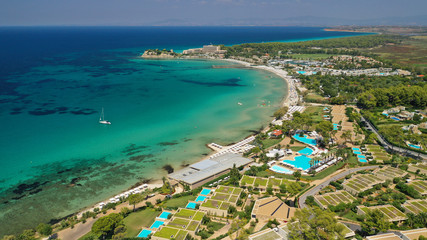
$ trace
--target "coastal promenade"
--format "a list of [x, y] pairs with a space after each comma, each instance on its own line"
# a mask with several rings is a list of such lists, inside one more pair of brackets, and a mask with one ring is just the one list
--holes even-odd
[[347, 170], [336, 175], [331, 176], [322, 182], [318, 184], [313, 188], [301, 195], [298, 200], [298, 207], [303, 208], [307, 207], [306, 203], [305, 202], [308, 196], [313, 196], [317, 194], [322, 188], [328, 186], [331, 181], [335, 181], [346, 176], [350, 174], [358, 171], [377, 168], [379, 166], [364, 166], [366, 167], [361, 167]]

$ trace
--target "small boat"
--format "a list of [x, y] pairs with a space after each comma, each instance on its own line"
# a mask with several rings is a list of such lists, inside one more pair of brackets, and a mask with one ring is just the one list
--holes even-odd
[[236, 103], [241, 106], [242, 105], [244, 104], [240, 102]]
[[99, 123], [102, 124], [109, 125], [112, 123], [104, 119], [104, 108], [102, 108], [101, 117], [100, 115]]

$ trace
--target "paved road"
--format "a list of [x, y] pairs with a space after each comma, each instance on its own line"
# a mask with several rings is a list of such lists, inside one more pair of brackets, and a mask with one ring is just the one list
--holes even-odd
[[322, 188], [328, 186], [331, 181], [335, 181], [348, 175], [355, 172], [368, 169], [373, 169], [379, 167], [377, 166], [364, 166], [366, 167], [361, 167], [348, 170], [326, 180], [325, 181], [306, 192], [302, 195], [300, 197], [298, 200], [299, 206], [301, 208], [305, 208], [306, 206], [305, 202], [307, 197], [309, 196], [313, 196], [319, 192]]
[[376, 134], [378, 138], [381, 143], [385, 148], [393, 151], [398, 152], [405, 155], [409, 155], [416, 158], [421, 158], [424, 160], [422, 161], [427, 161], [427, 155], [425, 154], [420, 153], [416, 152], [406, 149], [395, 146], [394, 146], [385, 140], [382, 135], [379, 134], [377, 129], [368, 121], [362, 116], [361, 115], [361, 120], [366, 123], [366, 128], [370, 130]]

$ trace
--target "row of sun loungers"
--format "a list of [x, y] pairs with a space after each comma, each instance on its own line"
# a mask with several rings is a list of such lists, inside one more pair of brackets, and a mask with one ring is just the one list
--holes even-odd
[[[108, 203], [116, 203], [120, 201], [120, 199], [125, 198], [126, 198], [131, 195], [134, 194], [140, 193], [144, 191], [149, 186], [146, 184], [144, 184], [132, 189], [125, 192], [115, 196], [115, 197], [109, 199]], [[98, 204], [99, 208], [101, 208], [101, 209], [107, 204], [104, 202], [102, 202]]]
[[[221, 151], [218, 152], [212, 155], [210, 158], [214, 158], [222, 155], [228, 153], [242, 153], [246, 152], [255, 147], [254, 145], [247, 144], [255, 140], [255, 137], [253, 136], [250, 137], [245, 139], [233, 145], [227, 147], [223, 147], [221, 146]], [[214, 146], [216, 147], [220, 145], [213, 143], [210, 144]]]

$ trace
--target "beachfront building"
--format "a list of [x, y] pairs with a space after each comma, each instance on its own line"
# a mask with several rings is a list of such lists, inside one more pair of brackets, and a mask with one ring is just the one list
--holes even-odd
[[170, 174], [168, 176], [172, 183], [175, 182], [173, 181], [188, 185], [192, 189], [199, 187], [206, 183], [215, 179], [222, 175], [228, 173], [232, 168], [234, 164], [237, 168], [249, 165], [253, 160], [245, 158], [238, 154], [234, 153], [226, 153], [217, 157], [206, 159]]
[[226, 50], [221, 50], [220, 46], [214, 45], [204, 45], [203, 48], [197, 48], [185, 50], [184, 49], [183, 54], [225, 54], [226, 52]]

